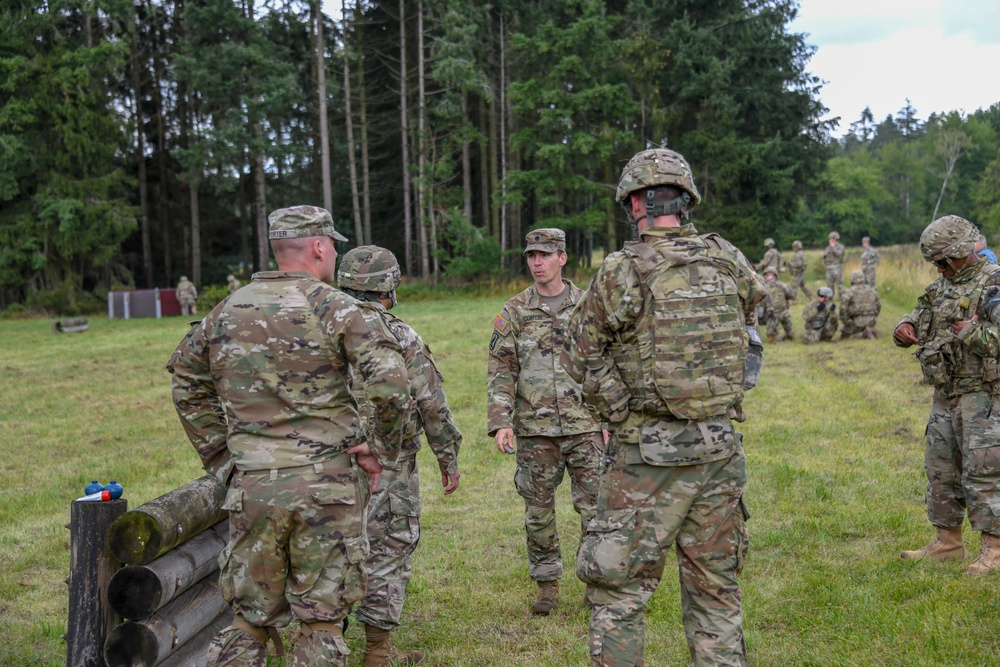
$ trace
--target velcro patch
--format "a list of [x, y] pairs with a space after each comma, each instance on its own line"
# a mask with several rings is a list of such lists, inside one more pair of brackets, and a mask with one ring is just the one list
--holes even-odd
[[493, 325], [502, 335], [506, 330], [510, 323], [499, 313], [494, 320]]

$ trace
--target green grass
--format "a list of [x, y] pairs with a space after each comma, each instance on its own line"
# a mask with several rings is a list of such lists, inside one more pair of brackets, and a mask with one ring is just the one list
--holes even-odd
[[[743, 579], [746, 630], [752, 666], [816, 665], [969, 666], [999, 664], [1000, 644], [1000, 574], [975, 580], [963, 576], [964, 564], [903, 563], [898, 551], [923, 545], [932, 534], [923, 507], [922, 432], [931, 397], [909, 352], [892, 346], [890, 329], [934, 275], [911, 248], [881, 249], [880, 288], [884, 302], [879, 339], [805, 346], [797, 342], [767, 346], [761, 382], [746, 401], [750, 420], [741, 426], [748, 457], [752, 544]], [[115, 321], [94, 317], [86, 334], [51, 335], [48, 320], [0, 321], [4, 343], [0, 358], [0, 486], [0, 665], [64, 665], [69, 555], [69, 504], [92, 478], [121, 481], [132, 508], [202, 474], [172, 408], [164, 363], [187, 328], [183, 319]], [[397, 312], [423, 334], [436, 355], [465, 444], [461, 454], [461, 489], [444, 498], [431, 453], [422, 450], [423, 534], [401, 628], [393, 636], [401, 648], [422, 648], [434, 667], [587, 665], [587, 617], [582, 586], [572, 574], [579, 530], [566, 485], [560, 489], [558, 516], [567, 573], [558, 609], [550, 618], [532, 619], [526, 613], [534, 591], [528, 578], [522, 524], [522, 502], [513, 488], [514, 458], [500, 455], [485, 434], [485, 351], [492, 321], [504, 296], [402, 302]], [[646, 664], [680, 666], [688, 663], [673, 556], [647, 615]], [[348, 632], [352, 667], [360, 666], [364, 637], [354, 624]], [[821, 284], [819, 254], [814, 252], [809, 276], [812, 289]], [[796, 334], [802, 331], [801, 302], [792, 306]], [[966, 527], [967, 548], [975, 553], [979, 539]]]

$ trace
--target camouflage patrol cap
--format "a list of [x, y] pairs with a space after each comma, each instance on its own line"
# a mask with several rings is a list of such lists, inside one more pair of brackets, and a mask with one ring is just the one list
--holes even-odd
[[700, 203], [701, 198], [695, 185], [691, 168], [685, 159], [677, 152], [664, 148], [652, 148], [641, 151], [632, 157], [626, 165], [621, 175], [615, 198], [616, 202], [620, 204], [633, 192], [659, 185], [668, 185], [676, 187], [688, 193], [690, 198], [684, 210], [689, 211]]
[[870, 237], [866, 236], [864, 236], [863, 238], [862, 236], [861, 242], [862, 244], [866, 243], [870, 243]]
[[865, 282], [864, 274], [860, 271], [856, 270], [851, 272], [850, 277], [850, 284], [861, 284]]
[[840, 234], [836, 231], [831, 231], [828, 236], [829, 239], [838, 240], [840, 239]]
[[771, 248], [775, 246], [775, 241], [771, 238], [766, 238], [764, 241], [764, 247], [767, 248]]
[[777, 278], [778, 273], [776, 268], [773, 266], [769, 266], [764, 269], [763, 274], [765, 278], [770, 274]]
[[324, 236], [328, 236], [337, 241], [347, 242], [347, 238], [335, 230], [331, 214], [324, 208], [306, 205], [292, 207], [275, 210], [268, 216], [269, 228], [269, 240]]
[[564, 231], [557, 228], [540, 228], [529, 232], [525, 238], [526, 245], [523, 254], [527, 254], [530, 251], [539, 251], [547, 253], [564, 252], [566, 248], [565, 237]]
[[920, 250], [925, 260], [931, 262], [939, 261], [947, 258], [960, 259], [970, 256], [974, 251], [979, 235], [979, 231], [972, 223], [965, 219], [954, 215], [949, 215], [937, 219], [928, 225], [920, 236]]
[[792, 242], [792, 249], [795, 250], [801, 250], [803, 246], [801, 242], [797, 240], [796, 240]]
[[833, 298], [833, 290], [829, 287], [825, 286], [821, 287], [817, 290], [817, 295], [822, 297], [829, 298]]
[[387, 295], [391, 295], [400, 282], [401, 274], [397, 259], [392, 252], [379, 246], [369, 245], [356, 247], [344, 255], [337, 274], [337, 283], [340, 288]]
[[180, 282], [188, 281], [188, 277], [185, 275], [181, 275], [179, 279], [179, 283]]

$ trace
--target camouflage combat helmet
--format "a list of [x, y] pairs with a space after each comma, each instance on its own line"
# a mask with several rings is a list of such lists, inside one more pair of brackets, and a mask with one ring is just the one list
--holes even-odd
[[978, 240], [979, 231], [972, 223], [965, 219], [954, 215], [949, 215], [937, 219], [928, 225], [921, 235], [920, 242], [921, 253], [926, 261], [935, 262], [947, 259], [962, 259], [970, 256], [974, 251], [975, 245]]
[[763, 274], [765, 278], [769, 274], [773, 275], [776, 279], [778, 273], [777, 269], [773, 266], [769, 266], [764, 269]]
[[771, 238], [766, 238], [763, 244], [765, 248], [773, 248], [775, 245], [775, 241]]
[[792, 249], [795, 250], [801, 250], [803, 246], [801, 242], [797, 240], [796, 240], [792, 242]]
[[366, 293], [392, 299], [392, 305], [396, 304], [395, 291], [400, 282], [401, 274], [397, 259], [392, 252], [382, 247], [370, 245], [354, 248], [344, 255], [337, 273], [337, 283], [340, 288], [351, 293]]
[[824, 297], [829, 299], [833, 299], [833, 290], [827, 286], [822, 286], [817, 291], [817, 296]]
[[[655, 216], [676, 214], [687, 217], [688, 212], [700, 203], [701, 198], [695, 185], [691, 169], [686, 160], [677, 152], [662, 147], [643, 150], [633, 156], [623, 170], [615, 197], [616, 202], [621, 205], [634, 229], [637, 222], [632, 218], [631, 206], [628, 200], [631, 193], [647, 190], [647, 220], [650, 227]], [[684, 191], [681, 196], [670, 201], [654, 201], [654, 187], [662, 185], [672, 186]]]
[[839, 242], [840, 237], [839, 233], [836, 231], [831, 231], [828, 236], [828, 238], [834, 240], [838, 240]]
[[857, 284], [863, 284], [865, 281], [864, 274], [860, 271], [856, 270], [851, 272], [850, 277], [850, 282], [852, 285]]

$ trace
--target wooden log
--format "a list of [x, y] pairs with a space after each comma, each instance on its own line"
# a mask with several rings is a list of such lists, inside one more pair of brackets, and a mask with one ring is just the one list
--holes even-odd
[[199, 581], [218, 569], [218, 556], [227, 543], [229, 536], [229, 523], [227, 518], [159, 557], [147, 565], [128, 566], [118, 570], [112, 578], [108, 587], [108, 599], [115, 612], [124, 618], [134, 620], [148, 617]]
[[226, 487], [215, 477], [207, 475], [148, 502], [122, 515], [110, 527], [108, 537], [113, 554], [122, 562], [128, 565], [144, 565], [227, 517], [228, 511], [221, 509], [226, 493]]
[[109, 667], [152, 667], [188, 641], [230, 609], [219, 593], [217, 583], [218, 571], [189, 589], [149, 618], [142, 621], [129, 621], [116, 626], [109, 634], [104, 645], [104, 657]]
[[230, 609], [203, 629], [196, 635], [175, 650], [159, 663], [155, 667], [205, 667], [208, 650], [212, 640], [218, 633], [231, 624], [235, 617]]
[[69, 585], [69, 598], [66, 667], [106, 667], [101, 649], [107, 635], [119, 619], [108, 602], [106, 595], [107, 585], [115, 571], [121, 567], [108, 548], [106, 536], [112, 522], [127, 511], [127, 500], [120, 499], [104, 502], [75, 502], [71, 504], [70, 538], [71, 550]]

